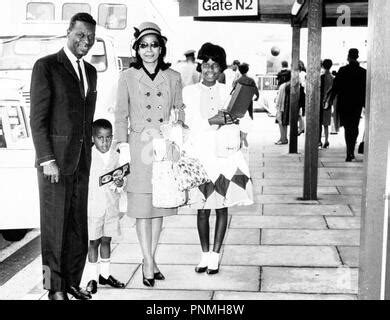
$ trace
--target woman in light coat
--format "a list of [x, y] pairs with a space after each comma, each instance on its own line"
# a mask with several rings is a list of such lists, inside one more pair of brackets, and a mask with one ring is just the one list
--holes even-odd
[[130, 174], [127, 182], [128, 216], [136, 218], [136, 226], [138, 239], [143, 253], [143, 282], [145, 286], [154, 286], [154, 279], [163, 281], [164, 277], [161, 273], [155, 260], [155, 254], [162, 227], [163, 217], [177, 214], [177, 209], [160, 209], [152, 206], [152, 168], [153, 154], [152, 143], [153, 137], [160, 137], [160, 125], [168, 122], [173, 108], [179, 109], [179, 120], [184, 120], [181, 77], [179, 73], [170, 69], [170, 65], [164, 62], [167, 38], [161, 35], [161, 29], [153, 22], [143, 22], [136, 30], [133, 48], [136, 52], [137, 62], [132, 67], [121, 74], [118, 87], [117, 103], [115, 113], [115, 138], [120, 143], [129, 143], [131, 160], [130, 165]]

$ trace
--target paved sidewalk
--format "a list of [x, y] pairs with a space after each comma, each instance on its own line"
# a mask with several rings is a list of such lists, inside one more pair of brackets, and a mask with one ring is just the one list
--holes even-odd
[[[278, 136], [278, 130], [273, 118], [269, 118], [263, 114], [256, 114], [255, 128], [250, 138], [250, 166], [254, 183], [255, 201], [254, 206], [232, 208], [222, 254], [220, 273], [216, 275], [196, 274], [194, 270], [200, 255], [200, 247], [196, 227], [196, 212], [182, 208], [179, 215], [165, 219], [156, 259], [166, 277], [166, 281], [157, 281], [154, 289], [143, 287], [141, 265], [142, 255], [138, 245], [133, 220], [125, 218], [122, 222], [124, 237], [114, 244], [112, 254], [112, 274], [127, 284], [125, 289], [100, 288], [93, 299], [192, 299], [196, 300], [247, 299], [356, 299], [357, 293], [360, 210], [363, 165], [362, 156], [358, 156], [357, 162], [345, 163], [343, 135], [331, 136], [330, 150], [320, 150], [319, 171], [319, 200], [307, 202], [299, 200], [303, 191], [303, 154], [288, 155], [288, 146], [274, 146]], [[23, 299], [48, 299], [39, 284], [26, 295]], [[299, 147], [302, 153], [304, 139], [300, 138]], [[210, 222], [213, 228], [215, 220], [214, 215]], [[88, 279], [83, 279], [84, 286]]]

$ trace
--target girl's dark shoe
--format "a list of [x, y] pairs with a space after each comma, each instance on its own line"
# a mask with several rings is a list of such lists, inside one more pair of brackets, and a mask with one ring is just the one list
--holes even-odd
[[323, 146], [324, 149], [328, 149], [329, 147], [329, 142], [325, 142]]
[[158, 273], [154, 273], [154, 279], [157, 280], [165, 280], [165, 279], [164, 275], [160, 272], [156, 272]]
[[202, 252], [201, 259], [200, 263], [195, 267], [195, 272], [198, 273], [202, 273], [206, 272], [206, 271], [208, 267], [210, 252]]

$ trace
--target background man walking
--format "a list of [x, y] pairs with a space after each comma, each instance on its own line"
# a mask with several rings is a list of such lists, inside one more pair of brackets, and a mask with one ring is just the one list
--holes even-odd
[[362, 110], [365, 105], [366, 85], [366, 70], [360, 66], [357, 60], [359, 57], [359, 50], [354, 48], [349, 50], [348, 59], [349, 65], [340, 68], [334, 81], [332, 91], [331, 102], [337, 94], [337, 110], [340, 116], [340, 122], [341, 126], [344, 126], [346, 146], [346, 162], [351, 162], [355, 157], [354, 153], [357, 139], [359, 132], [359, 126]]

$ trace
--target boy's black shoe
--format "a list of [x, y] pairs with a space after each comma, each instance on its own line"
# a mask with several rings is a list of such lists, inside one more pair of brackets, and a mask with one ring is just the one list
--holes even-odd
[[67, 293], [71, 294], [73, 297], [79, 300], [88, 300], [92, 298], [91, 294], [87, 291], [84, 290], [77, 286], [69, 286], [67, 289]]
[[99, 276], [99, 284], [104, 285], [110, 285], [111, 287], [118, 288], [124, 288], [125, 286], [125, 284], [119, 281], [112, 276], [111, 275], [106, 279], [100, 275]]
[[89, 281], [87, 285], [86, 290], [92, 294], [95, 294], [97, 291], [97, 282], [96, 280], [92, 280], [90, 281]]

